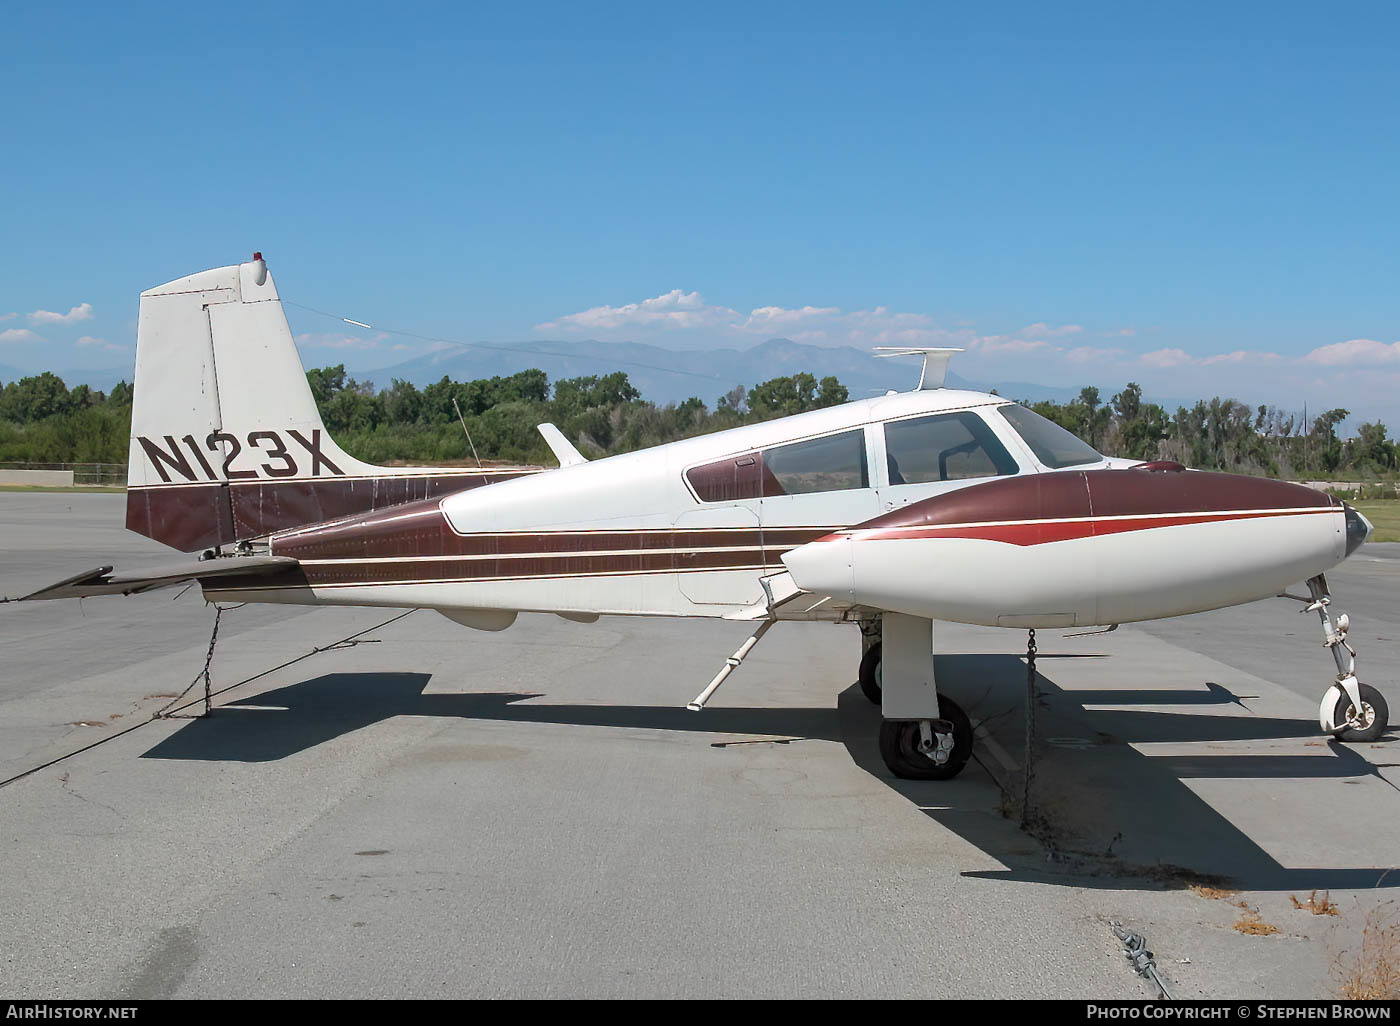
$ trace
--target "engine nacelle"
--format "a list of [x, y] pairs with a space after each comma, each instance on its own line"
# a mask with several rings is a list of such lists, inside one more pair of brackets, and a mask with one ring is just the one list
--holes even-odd
[[1185, 471], [1175, 464], [1153, 464], [1143, 468], [1047, 473], [995, 480], [918, 502], [790, 551], [782, 558], [798, 587], [860, 606], [943, 620], [1004, 627], [1059, 627], [1105, 625], [1199, 612], [1268, 597], [1336, 565], [1370, 535], [1370, 524], [1339, 500], [1301, 485], [1237, 475]]

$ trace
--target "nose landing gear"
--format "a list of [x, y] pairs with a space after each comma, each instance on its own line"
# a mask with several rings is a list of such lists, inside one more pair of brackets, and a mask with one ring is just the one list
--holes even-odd
[[1344, 613], [1333, 620], [1329, 613], [1330, 598], [1324, 574], [1307, 580], [1310, 596], [1302, 612], [1317, 612], [1323, 629], [1325, 645], [1332, 653], [1338, 672], [1335, 682], [1324, 692], [1319, 709], [1319, 720], [1322, 730], [1345, 742], [1366, 742], [1378, 740], [1388, 727], [1388, 708], [1384, 698], [1375, 688], [1358, 681], [1355, 672], [1355, 651], [1346, 640], [1350, 626], [1349, 617]]

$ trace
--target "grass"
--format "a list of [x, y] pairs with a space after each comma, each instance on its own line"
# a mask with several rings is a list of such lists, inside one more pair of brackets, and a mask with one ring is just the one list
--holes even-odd
[[1259, 908], [1251, 906], [1245, 899], [1230, 903], [1242, 910], [1239, 920], [1234, 924], [1233, 929], [1245, 935], [1258, 936], [1267, 936], [1281, 932], [1279, 928], [1273, 924], [1263, 920]]
[[1290, 895], [1290, 899], [1295, 909], [1308, 911], [1314, 915], [1340, 916], [1339, 906], [1330, 901], [1330, 893], [1325, 891], [1319, 899], [1318, 892], [1314, 889], [1305, 902], [1300, 902], [1296, 895]]
[[1393, 901], [1371, 910], [1366, 916], [1359, 945], [1343, 950], [1334, 956], [1331, 971], [1341, 997], [1353, 1000], [1395, 1000], [1400, 997], [1400, 924]]
[[0, 492], [68, 493], [124, 493], [127, 489], [123, 486], [101, 486], [79, 485], [70, 487], [23, 485], [0, 485]]
[[1201, 883], [1193, 883], [1187, 888], [1192, 892], [1203, 898], [1210, 900], [1221, 900], [1233, 897], [1236, 891]]
[[1372, 540], [1379, 542], [1400, 542], [1400, 499], [1393, 500], [1369, 500], [1351, 503], [1354, 507], [1366, 517], [1375, 527], [1375, 533]]

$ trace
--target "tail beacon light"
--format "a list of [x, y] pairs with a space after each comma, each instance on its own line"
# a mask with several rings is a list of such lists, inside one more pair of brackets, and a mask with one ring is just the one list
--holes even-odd
[[1339, 500], [1301, 485], [1229, 474], [1182, 471], [1176, 464], [1131, 469], [1047, 473], [993, 481], [915, 503], [791, 551], [783, 558], [797, 586], [853, 605], [948, 621], [1018, 628], [1106, 625], [1187, 614], [1272, 596], [1339, 563], [1371, 535], [1371, 524]]

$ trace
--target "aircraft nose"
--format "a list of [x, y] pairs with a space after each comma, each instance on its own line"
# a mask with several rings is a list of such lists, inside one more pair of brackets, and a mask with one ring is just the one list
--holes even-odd
[[1345, 509], [1346, 537], [1346, 556], [1350, 556], [1362, 544], [1370, 540], [1374, 531], [1373, 525], [1361, 514], [1348, 504], [1344, 503]]

